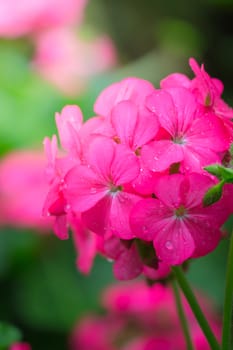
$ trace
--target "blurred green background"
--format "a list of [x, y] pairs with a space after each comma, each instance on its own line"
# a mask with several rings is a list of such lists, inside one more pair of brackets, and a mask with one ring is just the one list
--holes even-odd
[[[224, 98], [229, 104], [233, 105], [233, 0], [211, 0], [189, 2], [182, 0], [171, 1], [137, 0], [90, 0], [86, 10], [85, 24], [88, 32], [89, 25], [98, 32], [104, 32], [110, 35], [115, 44], [118, 54], [118, 66], [113, 70], [92, 79], [87, 90], [80, 96], [69, 99], [58, 92], [30, 69], [31, 47], [26, 39], [8, 40], [0, 39], [0, 152], [1, 156], [12, 150], [33, 147], [42, 148], [43, 136], [50, 136], [55, 132], [54, 113], [61, 110], [64, 104], [77, 103], [83, 111], [86, 119], [93, 115], [93, 102], [100, 91], [110, 83], [127, 76], [136, 76], [150, 80], [157, 86], [160, 79], [171, 72], [178, 71], [192, 76], [188, 64], [188, 57], [195, 57], [200, 63], [204, 62], [208, 72], [222, 80], [225, 86]], [[2, 227], [0, 231], [0, 320], [9, 322], [21, 329], [25, 340], [30, 342], [34, 350], [67, 349], [68, 335], [75, 323], [82, 315], [99, 309], [98, 298], [103, 288], [114, 280], [112, 275], [111, 264], [100, 257], [96, 260], [92, 273], [87, 277], [81, 275], [75, 268], [75, 253], [72, 241], [60, 241], [52, 235], [41, 235], [37, 232]], [[220, 311], [222, 306], [225, 267], [228, 241], [223, 241], [216, 251], [208, 256], [193, 262], [188, 272], [188, 276], [194, 285], [207, 292], [214, 299]]]

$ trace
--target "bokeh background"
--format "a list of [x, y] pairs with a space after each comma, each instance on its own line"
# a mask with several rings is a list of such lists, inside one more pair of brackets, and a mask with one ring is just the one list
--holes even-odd
[[[200, 63], [204, 61], [207, 72], [223, 81], [225, 86], [224, 99], [233, 106], [233, 0], [208, 0], [189, 2], [182, 0], [171, 1], [137, 0], [89, 0], [86, 6], [80, 32], [84, 41], [94, 36], [107, 35], [112, 41], [117, 56], [107, 70], [99, 72], [93, 76], [85, 73], [82, 79], [82, 89], [68, 93], [45, 79], [32, 62], [34, 49], [29, 35], [16, 38], [0, 37], [0, 154], [2, 159], [10, 152], [17, 150], [32, 149], [43, 150], [42, 142], [44, 137], [56, 133], [54, 114], [67, 104], [76, 104], [80, 106], [86, 119], [93, 115], [93, 102], [104, 86], [128, 76], [135, 76], [150, 80], [158, 87], [161, 78], [172, 72], [176, 71], [193, 76], [187, 62], [189, 57], [195, 57]], [[19, 227], [16, 222], [1, 223], [0, 232], [0, 320], [11, 323], [22, 331], [24, 340], [30, 342], [34, 350], [68, 349], [69, 333], [76, 322], [84, 315], [91, 312], [101, 312], [98, 299], [105, 286], [114, 282], [111, 263], [98, 256], [93, 269], [89, 276], [82, 276], [75, 267], [76, 253], [72, 240], [61, 241], [54, 236], [52, 232], [42, 232], [38, 229]], [[215, 302], [220, 312], [222, 307], [225, 268], [228, 243], [225, 239], [215, 252], [190, 264], [188, 271], [188, 277], [193, 284], [208, 294]], [[95, 50], [89, 53], [97, 63]]]

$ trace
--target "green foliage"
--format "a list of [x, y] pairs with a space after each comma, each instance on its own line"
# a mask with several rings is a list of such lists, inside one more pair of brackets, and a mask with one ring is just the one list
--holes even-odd
[[7, 350], [9, 346], [13, 343], [21, 340], [22, 336], [20, 331], [15, 327], [5, 322], [0, 322], [0, 350]]
[[206, 170], [211, 174], [216, 176], [220, 181], [220, 182], [208, 190], [204, 197], [203, 202], [204, 206], [208, 206], [216, 202], [221, 198], [224, 184], [228, 184], [233, 183], [233, 169], [231, 168], [227, 168], [223, 166], [216, 164], [214, 164], [209, 166], [205, 167], [205, 171]]
[[222, 194], [223, 186], [225, 182], [223, 180], [216, 185], [210, 188], [205, 195], [203, 201], [204, 206], [208, 206], [216, 202], [221, 199]]

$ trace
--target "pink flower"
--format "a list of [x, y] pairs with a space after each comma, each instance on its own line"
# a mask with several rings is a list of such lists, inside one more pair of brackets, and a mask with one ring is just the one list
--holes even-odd
[[113, 268], [113, 273], [116, 279], [121, 280], [130, 280], [135, 278], [139, 276], [143, 271], [143, 263], [136, 246], [132, 241], [122, 240], [112, 235], [111, 237], [105, 238], [104, 247], [104, 252], [106, 256], [110, 259], [114, 261]]
[[64, 181], [64, 178], [69, 169], [80, 163], [80, 157], [82, 153], [81, 145], [78, 136], [78, 132], [82, 125], [83, 118], [80, 109], [76, 106], [65, 106], [60, 114], [56, 112], [56, 122], [59, 132], [61, 143], [68, 154], [59, 159], [58, 155], [57, 136], [53, 136], [52, 140], [45, 138], [44, 142], [44, 146], [47, 157], [47, 166], [45, 170], [50, 187], [49, 193], [48, 193], [44, 204], [43, 211], [44, 216], [56, 216], [54, 230], [58, 237], [62, 239], [68, 239], [68, 227], [66, 214], [68, 209], [66, 200], [63, 193], [66, 185]]
[[[100, 316], [89, 316], [80, 321], [75, 327], [71, 335], [71, 350], [115, 350], [120, 349], [129, 350], [186, 350], [186, 345], [180, 324], [173, 294], [171, 289], [159, 284], [153, 285], [151, 288], [142, 281], [137, 281], [133, 283], [123, 283], [116, 285], [112, 285], [105, 290], [102, 296], [102, 304], [106, 311], [104, 315]], [[194, 344], [196, 350], [208, 350], [209, 346], [190, 309], [182, 296], [182, 301], [189, 325]], [[221, 329], [218, 317], [213, 307], [204, 296], [196, 295], [216, 336], [220, 338]]]
[[212, 109], [218, 116], [222, 117], [226, 117], [232, 120], [233, 114], [233, 110], [221, 99], [221, 95], [223, 91], [224, 87], [221, 81], [215, 78], [211, 78], [204, 68], [204, 65], [199, 66], [196, 61], [192, 58], [190, 58], [189, 63], [196, 77], [192, 80], [190, 88], [197, 97], [200, 103], [205, 107], [212, 107]]
[[0, 162], [0, 191], [1, 201], [0, 199], [1, 224], [14, 225], [39, 229], [42, 230], [49, 230], [52, 226], [51, 218], [46, 218], [42, 216], [43, 203], [45, 199], [47, 190], [47, 185], [44, 172], [46, 161], [45, 157], [40, 152], [31, 150], [25, 150], [23, 151], [16, 151], [5, 156]]
[[94, 105], [94, 110], [97, 115], [106, 116], [110, 115], [112, 108], [120, 102], [129, 100], [133, 101], [136, 105], [140, 107], [140, 109], [144, 107], [145, 98], [154, 91], [153, 85], [148, 81], [141, 79], [132, 77], [130, 78], [126, 78], [119, 82], [115, 83], [104, 89], [98, 97]]
[[82, 212], [82, 218], [89, 229], [99, 234], [103, 235], [109, 230], [113, 233], [122, 238], [128, 239], [134, 237], [129, 226], [129, 212], [132, 206], [141, 198], [127, 189], [129, 183], [136, 177], [139, 172], [139, 168], [137, 160], [134, 154], [122, 145], [118, 145], [111, 140], [100, 137], [93, 140], [89, 148], [89, 152], [87, 161], [87, 165], [80, 165], [73, 168], [69, 171], [65, 179], [67, 186], [65, 193], [67, 201], [74, 212]]
[[189, 258], [205, 255], [214, 249], [217, 245], [221, 237], [220, 227], [224, 222], [229, 214], [225, 205], [218, 202], [217, 204], [207, 208], [203, 208], [202, 201], [204, 195], [208, 188], [213, 185], [212, 180], [206, 176], [193, 173], [187, 176], [176, 174], [162, 177], [155, 188], [156, 199], [144, 199], [136, 204], [132, 211], [130, 220], [132, 229], [136, 236], [144, 240], [153, 241], [154, 247], [158, 258], [167, 263], [173, 265], [180, 264]]
[[90, 316], [83, 319], [81, 323], [79, 323], [72, 333], [70, 341], [70, 349], [73, 350], [118, 350], [114, 343], [117, 336], [124, 328], [125, 324], [124, 320], [115, 318], [110, 316], [96, 317]]
[[141, 154], [144, 154], [143, 151], [145, 145], [150, 145], [151, 141], [155, 138], [159, 128], [158, 120], [152, 113], [145, 109], [138, 108], [134, 101], [126, 100], [118, 103], [114, 106], [109, 117], [112, 128], [112, 138], [118, 143], [125, 145], [134, 152], [138, 159], [140, 166], [140, 172], [139, 174], [132, 183], [133, 188], [140, 193], [145, 194], [150, 194], [152, 191], [152, 187], [154, 175], [147, 167]]
[[9, 350], [31, 350], [31, 346], [27, 343], [25, 342], [21, 342], [19, 343], [15, 343], [10, 346]]
[[215, 116], [198, 114], [197, 104], [194, 96], [186, 88], [171, 88], [166, 90], [160, 90], [156, 91], [147, 98], [147, 106], [159, 119], [161, 126], [167, 133], [167, 135], [157, 139], [149, 145], [145, 146], [142, 150], [142, 156], [149, 168], [154, 171], [162, 171], [170, 167], [171, 164], [180, 162], [185, 171], [203, 172], [202, 168], [206, 165], [221, 161], [220, 152], [228, 150], [229, 145], [229, 140], [221, 122]]
[[18, 2], [14, 0], [0, 0], [0, 36], [9, 37], [16, 37], [33, 33], [46, 29], [62, 26], [76, 22], [80, 22], [82, 18], [84, 9], [86, 4], [86, 0], [39, 0], [35, 1], [25, 0]]
[[117, 61], [115, 48], [111, 40], [106, 36], [102, 36], [89, 40], [84, 40], [81, 36], [76, 34], [71, 28], [59, 28], [40, 33], [37, 37], [35, 37], [34, 42], [36, 47], [36, 51], [33, 63], [35, 69], [44, 79], [48, 81], [56, 87], [63, 93], [72, 96], [82, 93], [85, 89], [90, 79], [95, 76], [115, 66]]
[[[148, 242], [137, 242], [134, 240], [123, 240], [116, 237], [113, 235], [105, 237], [104, 244], [104, 249], [103, 254], [110, 259], [114, 261], [113, 268], [113, 272], [116, 279], [121, 280], [129, 280], [133, 279], [137, 277], [141, 274], [152, 280], [161, 280], [166, 278], [170, 273], [170, 266], [165, 263], [158, 260], [153, 249], [152, 245], [150, 246]], [[146, 252], [146, 256], [140, 253], [140, 245]]]
[[130, 314], [140, 315], [140, 313], [145, 313], [147, 312], [156, 315], [156, 313], [161, 306], [165, 306], [167, 302], [172, 306], [170, 312], [171, 317], [175, 317], [175, 304], [174, 306], [170, 290], [164, 287], [158, 283], [150, 287], [147, 286], [146, 283], [140, 280], [136, 280], [133, 282], [128, 282], [116, 284], [110, 286], [103, 292], [102, 299], [102, 304], [108, 311], [116, 313], [125, 314], [125, 315]]
[[[202, 92], [209, 90], [212, 83], [216, 88], [212, 94], [215, 101], [221, 95], [222, 85], [214, 79], [208, 77], [194, 65], [195, 71], [199, 78], [192, 81], [182, 74], [175, 73], [162, 81], [160, 90], [155, 90], [152, 84], [145, 80], [134, 78], [127, 78], [106, 88], [97, 98], [94, 108], [98, 115], [83, 123], [82, 111], [76, 106], [67, 106], [55, 117], [63, 150], [62, 156], [58, 155], [56, 136], [45, 140], [45, 147], [48, 158], [47, 174], [50, 182], [50, 189], [45, 202], [44, 213], [55, 217], [55, 232], [61, 239], [68, 238], [68, 226], [72, 228], [78, 255], [77, 264], [85, 273], [89, 272], [95, 255], [99, 252], [109, 259], [113, 260], [113, 271], [116, 278], [123, 280], [134, 278], [141, 274], [150, 279], [164, 279], [170, 272], [170, 265], [181, 264], [188, 259], [205, 255], [215, 248], [222, 237], [221, 227], [231, 210], [229, 191], [225, 191], [220, 201], [208, 208], [203, 207], [202, 202], [205, 192], [216, 182], [203, 168], [211, 163], [220, 163], [225, 161], [232, 136], [231, 121], [221, 117], [215, 110], [215, 102], [210, 106], [204, 106], [201, 101]], [[205, 85], [200, 79], [204, 79], [209, 84]]]
[[50, 188], [44, 203], [43, 210], [43, 215], [48, 217], [53, 216], [55, 217], [54, 231], [57, 236], [61, 239], [68, 239], [68, 227], [66, 217], [66, 212], [67, 204], [63, 192], [65, 184], [64, 181], [65, 170], [69, 168], [69, 160], [62, 162], [62, 159], [57, 159], [57, 140], [55, 135], [50, 142], [49, 138], [45, 138], [44, 142], [44, 146], [48, 161], [45, 171], [47, 174], [47, 178], [50, 184]]
[[100, 236], [95, 234], [86, 227], [81, 219], [80, 215], [78, 216], [73, 215], [69, 215], [68, 221], [72, 229], [73, 235], [74, 244], [78, 255], [76, 262], [78, 269], [84, 274], [88, 274], [92, 267], [94, 259], [97, 253], [101, 253], [104, 254], [104, 239]]
[[224, 88], [223, 83], [219, 80], [215, 78], [211, 78], [204, 68], [203, 63], [200, 68], [198, 64], [193, 58], [190, 58], [189, 63], [191, 68], [195, 74], [195, 78], [191, 80], [186, 77], [185, 75], [176, 73], [170, 75], [161, 81], [161, 89], [167, 89], [177, 87], [184, 87], [190, 90], [196, 98], [199, 105], [199, 109], [202, 110], [202, 113], [207, 113], [211, 112], [221, 119], [229, 133], [229, 136], [232, 141], [232, 125], [231, 121], [233, 117], [233, 109], [226, 104], [221, 97]]

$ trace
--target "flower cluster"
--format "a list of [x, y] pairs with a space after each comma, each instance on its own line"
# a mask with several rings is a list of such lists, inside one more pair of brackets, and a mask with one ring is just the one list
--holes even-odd
[[195, 75], [191, 80], [184, 75], [178, 73], [170, 75], [161, 81], [160, 89], [155, 89], [150, 82], [135, 78], [127, 78], [106, 88], [97, 99], [94, 106], [96, 116], [83, 123], [82, 111], [76, 106], [66, 106], [61, 113], [55, 114], [61, 145], [64, 152], [58, 155], [57, 139], [55, 135], [51, 140], [46, 137], [44, 144], [48, 159], [47, 174], [50, 184], [50, 188], [44, 208], [45, 215], [56, 216], [55, 232], [62, 239], [68, 238], [67, 225], [73, 229], [81, 259], [80, 267], [85, 273], [90, 269], [93, 258], [98, 251], [114, 261], [114, 274], [119, 279], [131, 279], [142, 273], [151, 278], [161, 278], [167, 274], [171, 265], [180, 265], [188, 259], [205, 255], [215, 249], [222, 237], [221, 228], [232, 209], [229, 203], [229, 195], [225, 193], [220, 201], [209, 207], [203, 207], [203, 197], [207, 190], [216, 183], [215, 179], [205, 171], [204, 167], [212, 163], [220, 164], [225, 160], [233, 135], [232, 121], [233, 111], [221, 98], [223, 86], [220, 81], [209, 76], [202, 65], [200, 68], [194, 59], [190, 59], [190, 65]]
[[[171, 289], [165, 287], [159, 284], [149, 287], [140, 281], [111, 286], [104, 292], [102, 304], [107, 312], [105, 315], [100, 316], [90, 315], [81, 320], [75, 327], [72, 333], [71, 340], [71, 350], [86, 350], [90, 349], [97, 350], [114, 350], [118, 349], [137, 350], [181, 350], [186, 349], [186, 346], [176, 309], [175, 301]], [[196, 350], [208, 350], [209, 346], [192, 313], [185, 300], [182, 300], [187, 317], [194, 345]], [[203, 306], [206, 314], [216, 336], [219, 338], [221, 333], [220, 323], [210, 302], [203, 297], [199, 295], [198, 299]]]

